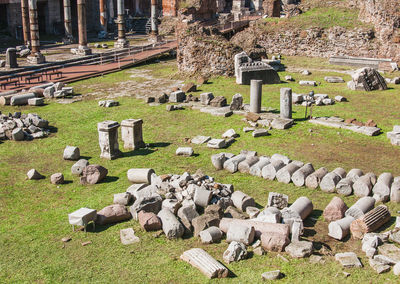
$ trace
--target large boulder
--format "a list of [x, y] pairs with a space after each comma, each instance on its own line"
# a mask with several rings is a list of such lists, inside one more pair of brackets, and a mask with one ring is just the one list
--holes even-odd
[[114, 223], [130, 219], [131, 215], [129, 211], [127, 210], [125, 206], [117, 204], [113, 204], [108, 206], [97, 212], [97, 216], [96, 223], [102, 225]]

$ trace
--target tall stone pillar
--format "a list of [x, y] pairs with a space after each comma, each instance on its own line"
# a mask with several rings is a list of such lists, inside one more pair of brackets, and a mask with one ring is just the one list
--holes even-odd
[[29, 0], [29, 13], [30, 25], [31, 47], [31, 55], [27, 57], [28, 62], [34, 64], [38, 64], [43, 63], [45, 62], [45, 58], [40, 52], [39, 31], [38, 19], [37, 8], [37, 0]]
[[280, 93], [280, 117], [282, 118], [286, 118], [291, 119], [292, 117], [292, 89], [290, 88], [281, 88]]
[[120, 156], [121, 152], [119, 151], [118, 134], [119, 123], [115, 121], [105, 121], [98, 123], [98, 127], [99, 143], [101, 150], [100, 157], [111, 160], [116, 158]]
[[91, 54], [91, 50], [87, 45], [87, 38], [86, 17], [86, 0], [77, 0], [78, 25], [79, 46], [77, 50], [77, 54], [82, 55], [89, 55]]
[[117, 11], [118, 17], [116, 23], [117, 21], [118, 27], [118, 39], [116, 43], [115, 42], [114, 47], [119, 48], [125, 48], [129, 46], [129, 41], [126, 40], [125, 34], [125, 30], [124, 5], [124, 0], [118, 0], [117, 5]]
[[29, 9], [28, 0], [21, 0], [21, 5], [22, 21], [23, 31], [24, 43], [27, 48], [30, 44], [30, 29], [29, 24], [30, 26], [29, 19]]
[[157, 17], [157, 1], [155, 0], [151, 0], [151, 33], [153, 36], [157, 36], [158, 34]]
[[102, 27], [103, 31], [107, 31], [107, 19], [106, 8], [106, 4], [105, 0], [99, 0], [99, 4], [100, 18], [100, 23]]
[[259, 113], [261, 112], [261, 108], [262, 88], [262, 80], [251, 80], [250, 83], [250, 111], [254, 113]]
[[145, 146], [145, 144], [143, 140], [142, 129], [143, 120], [141, 119], [126, 119], [128, 120], [123, 120], [121, 123], [121, 137], [124, 142], [124, 148], [127, 149], [131, 149], [133, 150], [146, 147]]
[[71, 5], [70, 0], [63, 0], [64, 10], [64, 24], [65, 34], [64, 43], [65, 43], [69, 44], [74, 42], [72, 31], [72, 22], [71, 9]]

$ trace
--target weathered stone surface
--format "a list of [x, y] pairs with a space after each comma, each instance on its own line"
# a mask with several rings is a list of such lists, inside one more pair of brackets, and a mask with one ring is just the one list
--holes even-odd
[[109, 206], [108, 206], [97, 212], [97, 216], [96, 223], [102, 225], [114, 223], [130, 219], [131, 215], [124, 205], [114, 204]]
[[234, 241], [229, 244], [229, 245], [226, 251], [224, 252], [223, 257], [224, 262], [228, 264], [232, 262], [234, 262], [242, 260], [246, 258], [247, 256], [247, 251], [246, 247], [243, 243], [239, 243], [239, 242]]
[[200, 232], [208, 228], [213, 226], [217, 226], [218, 227], [220, 223], [220, 216], [217, 214], [204, 214], [197, 217], [192, 220], [192, 225], [194, 229], [194, 233], [193, 231], [194, 236], [199, 236]]
[[86, 159], [79, 159], [71, 168], [71, 173], [75, 175], [81, 175], [85, 167], [86, 167], [90, 164], [89, 163]]
[[250, 206], [254, 207], [255, 206], [255, 202], [253, 198], [244, 193], [240, 191], [236, 191], [232, 194], [231, 198], [235, 207], [245, 212], [247, 207]]
[[202, 249], [198, 248], [193, 248], [186, 251], [182, 254], [180, 258], [193, 266], [197, 268], [205, 275], [210, 279], [215, 278], [224, 278], [228, 276], [229, 270]]
[[313, 244], [312, 242], [304, 241], [298, 241], [290, 243], [288, 246], [285, 247], [285, 251], [291, 255], [291, 257], [296, 258], [302, 258], [307, 257], [311, 255], [313, 251]]
[[275, 207], [279, 209], [282, 209], [288, 206], [288, 196], [284, 194], [274, 192], [270, 192], [268, 196], [268, 201], [267, 206], [270, 207]]
[[82, 176], [80, 179], [80, 183], [83, 184], [94, 184], [98, 183], [104, 179], [107, 175], [109, 171], [105, 168], [99, 165], [88, 165], [83, 169]]
[[227, 147], [226, 146], [226, 141], [223, 139], [212, 139], [208, 141], [207, 146], [207, 147], [215, 149], [219, 149]]
[[30, 180], [37, 180], [42, 179], [45, 177], [39, 173], [36, 169], [32, 169], [27, 172], [27, 178]]
[[250, 245], [254, 241], [255, 233], [254, 227], [238, 224], [232, 223], [229, 227], [227, 234], [226, 239], [228, 243], [234, 241], [242, 243], [246, 245]]
[[267, 251], [280, 252], [284, 250], [285, 248], [289, 243], [289, 238], [284, 236], [284, 235], [273, 233], [263, 233], [261, 236], [262, 247]]
[[129, 204], [131, 200], [132, 196], [129, 192], [122, 192], [124, 193], [120, 193], [114, 194], [114, 196], [113, 203], [116, 204], [124, 205], [125, 206]]
[[358, 268], [362, 267], [362, 265], [357, 256], [354, 252], [347, 252], [343, 253], [337, 253], [335, 256], [336, 261], [340, 262], [340, 265], [341, 263], [343, 267], [348, 268], [354, 268], [352, 267]]
[[328, 227], [329, 231], [328, 235], [338, 240], [341, 240], [347, 236], [350, 232], [350, 229], [351, 223], [356, 219], [351, 216], [346, 217], [336, 221], [331, 222]]
[[156, 214], [161, 210], [162, 204], [162, 198], [158, 194], [152, 193], [150, 193], [146, 196], [142, 196], [136, 199], [134, 203], [130, 208], [130, 212], [131, 212], [133, 218], [136, 219], [137, 217], [138, 212], [142, 211], [142, 210], [146, 212], [152, 212]]
[[22, 128], [16, 128], [14, 129], [13, 129], [11, 134], [12, 140], [17, 141], [23, 141], [25, 138], [25, 134]]
[[327, 76], [323, 78], [325, 79], [324, 80], [329, 83], [343, 83], [346, 82], [342, 79], [344, 78], [333, 76]]
[[181, 91], [174, 91], [176, 92], [172, 92], [169, 96], [169, 101], [174, 103], [183, 102], [186, 98], [185, 92]]
[[203, 93], [201, 94], [200, 95], [200, 102], [204, 105], [209, 105], [212, 99], [214, 99], [214, 97], [213, 93]]
[[140, 210], [137, 217], [140, 225], [145, 231], [156, 231], [161, 229], [162, 227], [161, 221], [154, 212], [146, 212], [142, 210], [141, 212]]
[[80, 149], [78, 147], [70, 146], [66, 146], [65, 150], [64, 148], [64, 152], [63, 156], [64, 160], [79, 160], [80, 156]]
[[212, 226], [200, 232], [200, 234], [201, 242], [205, 244], [209, 244], [218, 242], [222, 239], [223, 233], [218, 227]]
[[255, 138], [257, 137], [268, 136], [270, 135], [267, 129], [257, 129], [252, 132], [252, 136]]
[[323, 215], [326, 220], [330, 222], [335, 221], [341, 219], [345, 216], [345, 213], [348, 208], [341, 198], [335, 196], [327, 206], [324, 210]]
[[207, 207], [212, 197], [212, 192], [202, 187], [197, 187], [194, 194], [194, 199], [193, 199], [195, 204], [202, 207]]
[[227, 101], [225, 97], [221, 96], [218, 96], [214, 98], [210, 101], [210, 106], [215, 107], [223, 107], [227, 106]]
[[202, 136], [198, 135], [200, 136], [195, 136], [195, 137], [191, 139], [191, 143], [196, 144], [203, 144], [209, 141], [210, 139], [211, 141], [211, 137], [209, 136]]
[[143, 183], [150, 184], [151, 182], [151, 175], [155, 173], [153, 169], [137, 168], [138, 169], [133, 168], [128, 170], [127, 173], [128, 180], [133, 183]]
[[280, 270], [275, 270], [273, 271], [265, 272], [261, 275], [263, 280], [276, 280], [282, 278], [282, 272], [281, 274]]
[[140, 241], [139, 237], [136, 236], [134, 231], [133, 228], [128, 228], [124, 229], [121, 229], [120, 232], [120, 236], [121, 242], [123, 245], [127, 245], [135, 243], [140, 242]]
[[236, 94], [232, 97], [232, 101], [230, 105], [230, 109], [233, 110], [241, 110], [243, 107], [243, 96], [240, 94]]
[[393, 271], [394, 275], [399, 276], [400, 274], [400, 262], [398, 263], [396, 263], [393, 268]]
[[54, 173], [56, 174], [52, 174], [50, 178], [51, 183], [56, 185], [59, 184], [63, 184], [64, 182], [64, 177], [62, 173]]
[[44, 104], [44, 99], [42, 98], [30, 98], [32, 99], [28, 99], [28, 105], [33, 106], [43, 106]]
[[362, 90], [366, 91], [379, 90], [386, 90], [387, 86], [385, 81], [378, 71], [373, 68], [368, 67], [364, 67], [357, 70], [352, 74], [352, 81], [348, 82], [348, 87], [352, 90]]
[[183, 156], [188, 157], [193, 156], [194, 152], [193, 148], [189, 147], [179, 147], [178, 149], [177, 147], [176, 154], [178, 156]]
[[180, 223], [176, 217], [170, 210], [166, 209], [162, 209], [157, 215], [160, 219], [162, 223], [162, 228], [167, 238], [172, 239], [178, 238], [182, 236], [184, 233], [184, 228], [182, 224]]
[[268, 207], [261, 211], [255, 219], [255, 220], [270, 223], [281, 223], [282, 215], [281, 211], [278, 208], [274, 207]]
[[378, 253], [387, 257], [391, 259], [392, 261], [392, 262], [396, 263], [400, 262], [400, 250], [396, 245], [392, 244], [383, 244], [378, 247]]
[[372, 268], [379, 274], [384, 273], [390, 271], [390, 266], [388, 265], [382, 264], [381, 262], [377, 261], [374, 259], [369, 259], [369, 263]]

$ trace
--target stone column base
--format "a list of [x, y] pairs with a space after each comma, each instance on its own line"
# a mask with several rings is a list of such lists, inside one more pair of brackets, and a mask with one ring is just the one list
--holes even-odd
[[124, 39], [118, 39], [114, 44], [114, 48], [128, 48], [130, 43], [129, 42], [128, 40]]
[[78, 55], [84, 56], [86, 55], [90, 55], [92, 54], [92, 50], [86, 46], [80, 46], [76, 49], [77, 48], [72, 48], [71, 51], [71, 53]]
[[35, 64], [40, 64], [45, 63], [45, 56], [39, 52], [39, 53], [29, 55], [27, 58], [28, 63]]

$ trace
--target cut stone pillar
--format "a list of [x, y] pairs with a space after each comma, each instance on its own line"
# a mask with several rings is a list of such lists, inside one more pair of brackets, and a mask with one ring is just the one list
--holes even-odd
[[341, 179], [341, 177], [334, 172], [331, 172], [326, 175], [323, 178], [320, 184], [320, 187], [322, 191], [329, 193], [334, 193], [336, 189], [336, 186]]
[[261, 112], [261, 108], [262, 88], [262, 80], [251, 80], [250, 85], [250, 112], [256, 113], [260, 113]]
[[30, 37], [29, 10], [28, 0], [21, 0], [21, 5], [22, 21], [23, 31], [24, 43], [26, 47], [29, 47], [30, 45]]
[[238, 168], [239, 172], [244, 173], [249, 173], [250, 171], [251, 166], [255, 164], [259, 161], [259, 157], [257, 156], [248, 156], [246, 159], [238, 164]]
[[294, 172], [295, 172], [300, 168], [297, 164], [292, 162], [279, 170], [276, 174], [276, 177], [279, 182], [283, 182], [284, 183], [289, 184], [291, 180], [291, 178]]
[[266, 234], [274, 234], [288, 238], [290, 232], [290, 228], [288, 224], [270, 223], [259, 221], [252, 219], [242, 219], [226, 218], [222, 218], [219, 224], [219, 228], [225, 233], [227, 233], [230, 226], [234, 224], [237, 225], [242, 225], [250, 227], [250, 226], [254, 227], [255, 231], [255, 238], [258, 239], [261, 235]]
[[280, 117], [283, 118], [292, 119], [292, 89], [290, 88], [281, 88], [280, 93]]
[[142, 168], [132, 168], [127, 171], [127, 176], [129, 181], [133, 183], [135, 183], [142, 184], [140, 183], [146, 184], [150, 184], [151, 182], [151, 176], [156, 172], [152, 169]]
[[218, 227], [214, 226], [212, 226], [200, 232], [200, 236], [202, 243], [207, 244], [209, 244], [218, 242], [222, 239], [223, 233]]
[[308, 163], [306, 164], [295, 172], [292, 176], [292, 181], [296, 186], [300, 187], [305, 185], [306, 178], [315, 171], [313, 165], [310, 163]]
[[92, 52], [90, 48], [88, 48], [87, 43], [87, 34], [86, 13], [86, 0], [77, 0], [77, 4], [78, 24], [78, 28], [79, 46], [77, 50], [76, 51], [77, 54], [82, 55], [90, 55]]
[[319, 185], [324, 176], [328, 173], [328, 170], [326, 168], [322, 167], [318, 169], [318, 170], [311, 174], [306, 178], [305, 185], [309, 188], [316, 189]]
[[202, 249], [198, 248], [193, 248], [187, 251], [182, 254], [180, 258], [193, 266], [197, 268], [205, 275], [210, 279], [215, 278], [226, 278], [229, 272], [228, 269]]
[[386, 223], [389, 219], [390, 221], [391, 215], [387, 207], [383, 205], [379, 205], [367, 213], [361, 218], [353, 221], [351, 224], [350, 229], [353, 237], [355, 238], [362, 239], [365, 234], [369, 232], [372, 232], [376, 230]]
[[370, 195], [371, 191], [373, 186], [371, 178], [369, 175], [364, 175], [357, 179], [353, 185], [353, 190], [355, 195], [361, 197], [362, 197]]
[[183, 226], [172, 212], [168, 209], [162, 209], [157, 215], [161, 220], [162, 224], [162, 228], [165, 234], [168, 239], [172, 239], [181, 237], [184, 233], [184, 228]]
[[37, 0], [29, 0], [29, 16], [30, 24], [31, 46], [31, 53], [27, 58], [28, 62], [34, 64], [38, 64], [43, 63], [45, 62], [45, 58], [40, 52], [39, 31], [38, 15], [37, 10]]
[[18, 68], [17, 59], [17, 53], [16, 55], [17, 50], [14, 48], [7, 48], [6, 55], [6, 63], [5, 67], [8, 69], [14, 68]]
[[230, 172], [230, 173], [234, 173], [238, 171], [238, 164], [246, 159], [246, 156], [244, 155], [238, 155], [234, 157], [225, 161], [224, 164], [224, 169]]
[[250, 206], [255, 206], [255, 202], [253, 198], [244, 193], [240, 191], [236, 191], [232, 194], [231, 199], [235, 207], [241, 210], [241, 211], [245, 212], [247, 207]]
[[120, 156], [119, 146], [118, 141], [118, 131], [119, 123], [115, 121], [106, 121], [98, 123], [99, 144], [101, 149], [100, 157], [111, 160], [116, 158]]
[[142, 129], [143, 120], [141, 119], [126, 119], [128, 120], [123, 120], [121, 123], [121, 137], [124, 142], [124, 149], [129, 149], [134, 150], [145, 147], [145, 144], [143, 140]]
[[372, 197], [367, 196], [361, 198], [352, 206], [345, 212], [345, 216], [351, 216], [356, 219], [361, 218], [362, 216], [373, 208], [375, 204], [375, 199]]
[[313, 206], [312, 202], [308, 198], [303, 196], [304, 197], [299, 197], [289, 208], [289, 209], [298, 213], [302, 220], [304, 220], [311, 214], [313, 210]]
[[391, 187], [390, 200], [392, 202], [400, 203], [400, 181], [396, 181], [398, 182], [394, 182]]
[[107, 9], [105, 0], [99, 0], [99, 5], [100, 19], [100, 23], [102, 27], [102, 30], [107, 32], [107, 14], [106, 9]]
[[251, 166], [250, 171], [249, 173], [254, 176], [262, 177], [262, 169], [267, 165], [270, 163], [270, 159], [267, 157], [260, 157], [258, 162]]
[[337, 183], [336, 188], [336, 192], [339, 194], [346, 196], [351, 195], [353, 191], [353, 187], [352, 187], [354, 182], [354, 178], [350, 177], [345, 177], [347, 178], [342, 179]]
[[265, 179], [274, 180], [278, 171], [285, 166], [285, 163], [283, 161], [279, 160], [271, 160], [271, 162], [262, 169], [262, 177]]
[[125, 33], [125, 24], [124, 11], [125, 13], [124, 4], [124, 0], [118, 0], [117, 3], [117, 12], [118, 16], [117, 20], [118, 28], [118, 39], [116, 43], [115, 42], [114, 47], [119, 48], [125, 48], [129, 47], [129, 42], [126, 38]]
[[72, 22], [71, 9], [71, 5], [70, 1], [72, 0], [63, 0], [64, 10], [64, 22], [65, 36], [64, 43], [70, 44], [71, 42], [72, 44], [74, 40], [72, 30]]
[[157, 1], [155, 0], [151, 0], [151, 33], [153, 36], [157, 36], [158, 35], [157, 14]]
[[382, 173], [379, 177], [376, 184], [375, 185], [372, 190], [375, 198], [376, 195], [378, 197], [378, 201], [382, 201], [385, 202], [389, 200], [390, 194], [391, 185], [392, 185], [394, 178], [392, 174], [390, 173]]
[[328, 235], [335, 239], [340, 240], [344, 239], [350, 232], [350, 229], [351, 223], [356, 219], [351, 216], [347, 216], [337, 221], [332, 222], [328, 225], [328, 229], [329, 231]]

